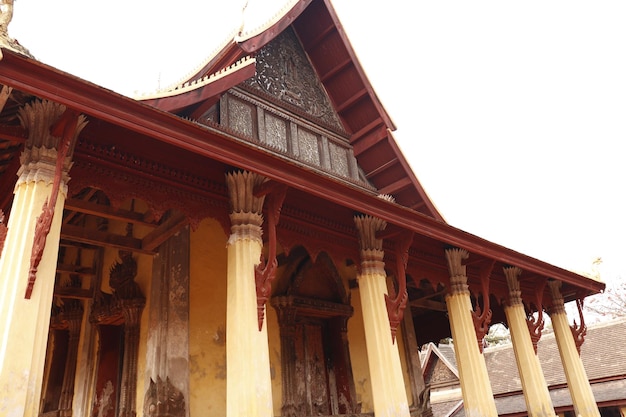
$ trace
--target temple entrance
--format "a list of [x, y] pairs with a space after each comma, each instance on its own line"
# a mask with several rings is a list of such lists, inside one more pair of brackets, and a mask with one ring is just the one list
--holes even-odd
[[281, 413], [283, 417], [304, 416], [325, 416], [358, 413], [347, 339], [347, 322], [353, 311], [342, 282], [331, 260], [324, 254], [320, 254], [316, 262], [312, 262], [308, 255], [294, 250], [290, 265], [277, 288], [278, 295], [272, 298], [271, 303], [278, 313], [280, 330], [283, 397], [283, 403]]

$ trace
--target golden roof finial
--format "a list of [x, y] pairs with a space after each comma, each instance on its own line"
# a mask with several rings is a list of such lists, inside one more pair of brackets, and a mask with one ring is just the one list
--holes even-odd
[[[13, 17], [13, 8], [14, 0], [0, 0], [0, 48], [5, 48], [33, 58], [29, 51], [8, 35], [8, 27]], [[0, 60], [2, 55], [0, 54]]]

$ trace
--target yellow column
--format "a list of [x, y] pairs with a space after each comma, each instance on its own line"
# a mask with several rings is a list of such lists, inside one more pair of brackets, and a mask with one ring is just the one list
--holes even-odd
[[573, 338], [564, 307], [564, 301], [560, 290], [561, 286], [561, 281], [550, 280], [548, 283], [552, 294], [552, 305], [549, 312], [563, 367], [576, 415], [582, 417], [599, 417], [600, 414], [596, 403], [582, 362], [579, 355]]
[[504, 309], [508, 323], [521, 382], [529, 417], [542, 417], [555, 416], [554, 410], [547, 385], [537, 356], [534, 350], [526, 319], [526, 314], [522, 300], [519, 282], [520, 269], [516, 267], [505, 267], [504, 271], [509, 289], [509, 297]]
[[386, 278], [383, 259], [382, 240], [376, 238], [376, 233], [385, 229], [387, 222], [368, 216], [356, 216], [355, 221], [360, 236], [361, 256], [361, 270], [358, 276], [359, 291], [361, 298], [367, 352], [375, 417], [409, 417], [409, 409], [406, 394], [397, 344], [393, 343], [385, 299], [387, 293]]
[[[66, 158], [63, 165], [63, 177], [54, 209], [54, 215], [37, 270], [36, 279], [30, 299], [25, 298], [28, 281], [37, 218], [41, 215], [44, 203], [51, 195], [57, 160], [57, 147], [59, 139], [50, 135], [50, 128], [65, 111], [65, 107], [49, 102], [36, 101], [20, 109], [19, 116], [22, 123], [29, 133], [21, 159], [21, 167], [14, 192], [14, 198], [4, 250], [0, 262], [0, 399], [0, 415], [15, 416], [38, 416], [51, 307], [55, 278], [63, 208], [67, 190], [66, 186], [70, 157]], [[84, 118], [81, 117], [71, 139], [74, 140], [84, 125]]]
[[450, 273], [450, 287], [446, 297], [446, 301], [461, 384], [465, 413], [469, 417], [497, 417], [497, 413], [492, 391], [484, 359], [476, 342], [476, 335], [472, 318], [472, 307], [469, 290], [467, 284], [466, 268], [461, 262], [470, 255], [465, 249], [452, 248], [445, 251]]
[[227, 371], [227, 417], [272, 417], [273, 411], [267, 327], [266, 322], [260, 331], [258, 327], [255, 276], [255, 266], [259, 264], [262, 247], [262, 209], [264, 198], [253, 196], [254, 188], [263, 182], [264, 178], [256, 174], [248, 172], [236, 172], [227, 175], [226, 179], [229, 191], [231, 208], [231, 233], [227, 246], [227, 327], [226, 331]]

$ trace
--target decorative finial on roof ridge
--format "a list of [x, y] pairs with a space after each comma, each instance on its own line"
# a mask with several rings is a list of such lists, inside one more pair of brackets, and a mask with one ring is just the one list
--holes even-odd
[[[276, 23], [290, 10], [301, 0], [288, 0], [270, 19], [256, 27], [251, 29], [244, 32], [240, 31], [238, 35], [235, 39], [235, 41], [240, 42], [244, 41], [248, 39], [261, 33]], [[248, 1], [244, 7], [244, 12], [246, 11]], [[245, 25], [242, 22], [242, 31]]]
[[381, 199], [392, 203], [396, 203], [396, 201], [394, 197], [392, 195], [388, 194], [379, 194], [377, 197]]
[[[34, 59], [31, 53], [16, 40], [12, 38], [8, 35], [8, 28], [13, 16], [13, 8], [14, 0], [0, 0], [0, 48], [8, 49]], [[0, 59], [3, 57], [0, 51]]]
[[135, 99], [144, 100], [160, 98], [171, 96], [184, 93], [201, 87], [221, 78], [238, 69], [239, 67], [247, 65], [254, 64], [256, 60], [252, 57], [246, 56], [233, 64], [217, 72], [203, 77], [199, 79], [190, 80], [166, 90], [162, 89], [151, 93], [145, 93], [135, 97]]
[[187, 72], [184, 76], [179, 78], [177, 81], [172, 83], [161, 89], [157, 90], [157, 92], [161, 92], [170, 91], [178, 87], [193, 76], [195, 75], [210, 62], [214, 59], [217, 54], [221, 51], [230, 43], [234, 42], [236, 36], [240, 29], [235, 27], [225, 38], [225, 39], [214, 48], [211, 51], [204, 59], [191, 70]]
[[244, 4], [241, 11], [241, 20], [239, 29], [236, 35], [236, 37], [238, 37], [242, 35], [244, 29], [245, 23], [245, 13], [248, 6], [248, 0], [246, 0], [244, 3]]

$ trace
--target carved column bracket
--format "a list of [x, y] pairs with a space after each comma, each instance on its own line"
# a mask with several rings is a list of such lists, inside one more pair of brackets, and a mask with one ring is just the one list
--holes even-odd
[[537, 349], [538, 343], [542, 335], [542, 332], [545, 325], [545, 322], [543, 314], [543, 295], [547, 281], [548, 280], [543, 280], [541, 284], [535, 288], [535, 306], [537, 309], [537, 316], [536, 318], [530, 313], [527, 318], [527, 323], [530, 334], [531, 339], [535, 353], [537, 355]]
[[385, 230], [387, 223], [383, 220], [367, 215], [361, 215], [353, 217], [355, 222], [359, 236], [359, 241], [362, 261], [360, 266], [362, 274], [378, 274], [385, 275], [383, 259], [384, 255], [383, 246], [383, 241], [378, 237], [378, 233]]
[[577, 308], [579, 315], [580, 321], [580, 325], [577, 324], [575, 319], [572, 326], [570, 326], [577, 350], [579, 355], [580, 355], [582, 345], [584, 342], [587, 331], [587, 327], [584, 320], [583, 309], [583, 299], [579, 298], [576, 301]]
[[467, 250], [459, 248], [450, 248], [445, 251], [445, 254], [450, 274], [450, 283], [449, 294], [453, 295], [456, 294], [461, 294], [465, 293], [469, 295], [469, 291], [467, 283], [466, 268], [461, 262], [469, 257], [469, 253]]
[[560, 290], [562, 283], [559, 281], [550, 279], [547, 283], [550, 289], [552, 296], [552, 303], [549, 308], [549, 313], [552, 314], [565, 313], [564, 300]]
[[490, 308], [489, 283], [491, 274], [496, 261], [492, 261], [481, 267], [480, 272], [481, 285], [483, 300], [483, 306], [482, 309], [478, 301], [478, 297], [476, 297], [476, 303], [475, 310], [471, 312], [475, 331], [480, 352], [482, 353], [484, 347], [483, 343], [484, 337], [488, 332], [490, 324], [491, 324], [492, 312]]
[[271, 294], [271, 284], [275, 277], [275, 272], [278, 264], [277, 259], [277, 248], [276, 227], [278, 223], [283, 202], [285, 198], [288, 186], [272, 181], [267, 181], [254, 188], [254, 195], [257, 197], [265, 196], [267, 209], [268, 254], [267, 259], [261, 254], [260, 262], [255, 268], [255, 278], [257, 297], [257, 306], [258, 322], [259, 332], [262, 328], [264, 319], [265, 306]]
[[[45, 149], [42, 153], [50, 150], [46, 146], [56, 147], [56, 160], [51, 193], [44, 203], [41, 214], [37, 219], [31, 256], [27, 287], [25, 293], [25, 298], [30, 300], [34, 286], [38, 268], [45, 248], [46, 240], [52, 224], [57, 199], [62, 186], [65, 188], [64, 179], [64, 174], [69, 168], [66, 158], [71, 155], [74, 143], [79, 133], [86, 124], [85, 117], [73, 110], [48, 102], [34, 102], [33, 105], [28, 105], [20, 109], [19, 118], [24, 128], [28, 129], [29, 135], [26, 145], [32, 149], [40, 145]], [[48, 132], [41, 130], [49, 124], [49, 119], [54, 117], [58, 112], [63, 112], [50, 128]]]
[[402, 231], [396, 242], [395, 252], [396, 260], [396, 273], [398, 284], [398, 289], [396, 294], [389, 295], [385, 295], [385, 299], [391, 330], [392, 341], [395, 343], [397, 329], [403, 318], [405, 308], [407, 303], [408, 297], [406, 278], [406, 268], [408, 261], [408, 252], [413, 240], [414, 233], [409, 231]]
[[149, 417], [184, 417], [186, 412], [186, 405], [183, 393], [173, 385], [167, 376], [164, 382], [161, 377], [157, 376], [156, 383], [151, 377], [150, 383], [145, 396], [144, 403], [144, 416]]

